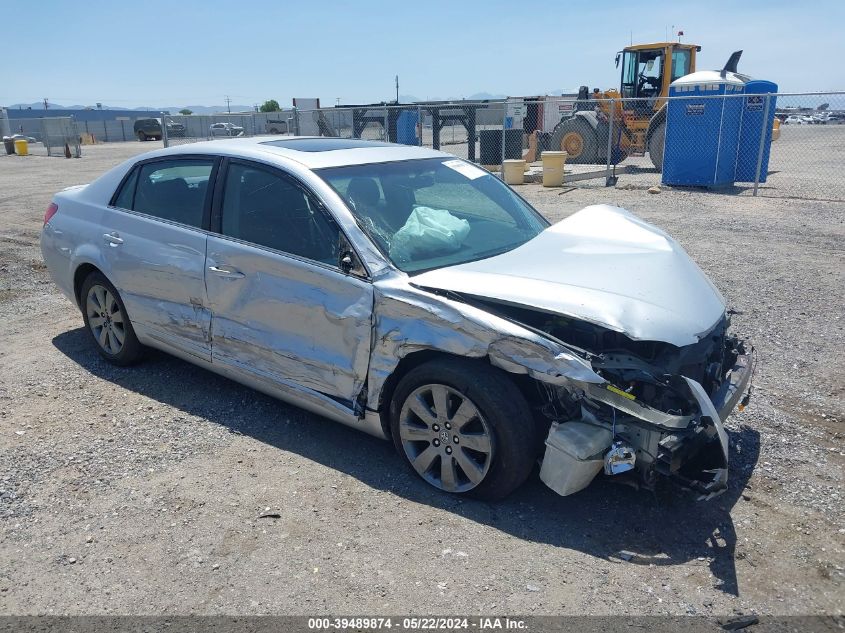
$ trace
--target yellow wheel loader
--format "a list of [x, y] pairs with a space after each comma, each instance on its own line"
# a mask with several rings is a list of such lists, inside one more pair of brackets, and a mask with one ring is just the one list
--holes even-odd
[[[612, 115], [611, 162], [615, 164], [631, 155], [643, 155], [647, 150], [656, 169], [661, 170], [665, 135], [665, 98], [673, 81], [695, 71], [695, 58], [700, 46], [675, 42], [631, 45], [616, 54], [616, 66], [621, 65], [621, 81], [620, 90], [613, 89], [602, 92], [595, 88], [591, 95], [587, 86], [582, 86], [572, 115], [561, 120], [552, 133], [550, 149], [567, 151], [569, 163], [606, 163], [608, 150], [608, 135], [611, 130], [609, 120]], [[615, 99], [612, 113], [609, 99]]]

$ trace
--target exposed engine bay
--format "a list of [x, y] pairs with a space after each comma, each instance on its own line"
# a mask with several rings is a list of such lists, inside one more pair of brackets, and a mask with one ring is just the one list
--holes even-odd
[[[549, 422], [542, 479], [560, 494], [571, 494], [585, 487], [599, 471], [611, 476], [631, 471], [644, 486], [651, 488], [661, 475], [705, 497], [715, 496], [727, 487], [727, 438], [722, 423], [749, 385], [751, 371], [750, 354], [743, 341], [728, 333], [731, 316], [727, 314], [695, 343], [680, 347], [665, 342], [633, 340], [624, 334], [588, 322], [521, 307], [474, 299], [495, 313], [547, 334], [589, 362], [597, 374], [608, 382], [598, 385], [551, 386], [539, 383], [538, 413]], [[740, 408], [748, 401], [747, 394]]]

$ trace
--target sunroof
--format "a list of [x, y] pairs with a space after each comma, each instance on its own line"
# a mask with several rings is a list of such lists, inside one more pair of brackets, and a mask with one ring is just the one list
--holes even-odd
[[376, 141], [372, 141], [357, 139], [353, 139], [333, 138], [329, 137], [327, 138], [306, 138], [275, 140], [263, 142], [262, 144], [304, 152], [318, 152], [349, 149], [375, 147], [385, 147], [392, 144]]

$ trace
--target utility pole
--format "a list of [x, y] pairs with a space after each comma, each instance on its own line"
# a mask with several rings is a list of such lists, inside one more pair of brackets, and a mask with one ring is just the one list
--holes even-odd
[[48, 110], [49, 106], [48, 102], [48, 98], [45, 97], [43, 100], [44, 108], [46, 110]]
[[230, 106], [231, 100], [229, 96], [227, 94], [225, 98], [225, 99], [227, 106], [227, 110], [229, 114], [231, 114], [231, 110]]
[[399, 104], [399, 82], [398, 73], [395, 77], [396, 98], [396, 103]]

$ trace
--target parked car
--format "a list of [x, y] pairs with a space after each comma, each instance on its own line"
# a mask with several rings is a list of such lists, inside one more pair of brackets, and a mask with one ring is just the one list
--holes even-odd
[[278, 119], [270, 119], [268, 118], [265, 123], [265, 129], [268, 134], [286, 134], [290, 132], [288, 120]]
[[169, 121], [167, 121], [167, 132], [169, 137], [176, 138], [181, 138], [185, 137], [186, 133], [186, 128], [183, 124]]
[[35, 144], [39, 140], [35, 137], [17, 133], [5, 138], [9, 138], [13, 141], [20, 140], [26, 140], [30, 144]]
[[215, 123], [210, 126], [210, 135], [213, 137], [235, 137], [242, 136], [244, 132], [244, 128], [227, 122], [225, 123]]
[[[158, 140], [162, 140], [162, 129], [160, 120], [156, 118], [145, 118], [136, 120], [133, 127], [135, 135], [139, 141]], [[167, 132], [170, 137], [185, 137], [185, 126], [181, 124], [167, 121]]]
[[393, 443], [411, 470], [439, 490], [491, 499], [503, 497], [524, 482], [542, 456], [541, 480], [562, 495], [582, 489], [599, 473], [638, 477], [647, 487], [663, 476], [708, 497], [727, 488], [728, 439], [722, 423], [747, 391], [752, 367], [751, 347], [729, 332], [730, 314], [719, 291], [672, 238], [622, 208], [592, 205], [553, 225], [499, 179], [475, 165], [435, 150], [352, 139], [292, 137], [284, 139], [233, 139], [158, 150], [130, 160], [90, 183], [57, 193], [45, 215], [40, 247], [57, 286], [80, 308], [89, 340], [103, 358], [119, 366], [136, 363], [150, 346]]
[[801, 125], [806, 124], [806, 122], [802, 116], [798, 115], [790, 115], [784, 120], [784, 124], [788, 124]]

